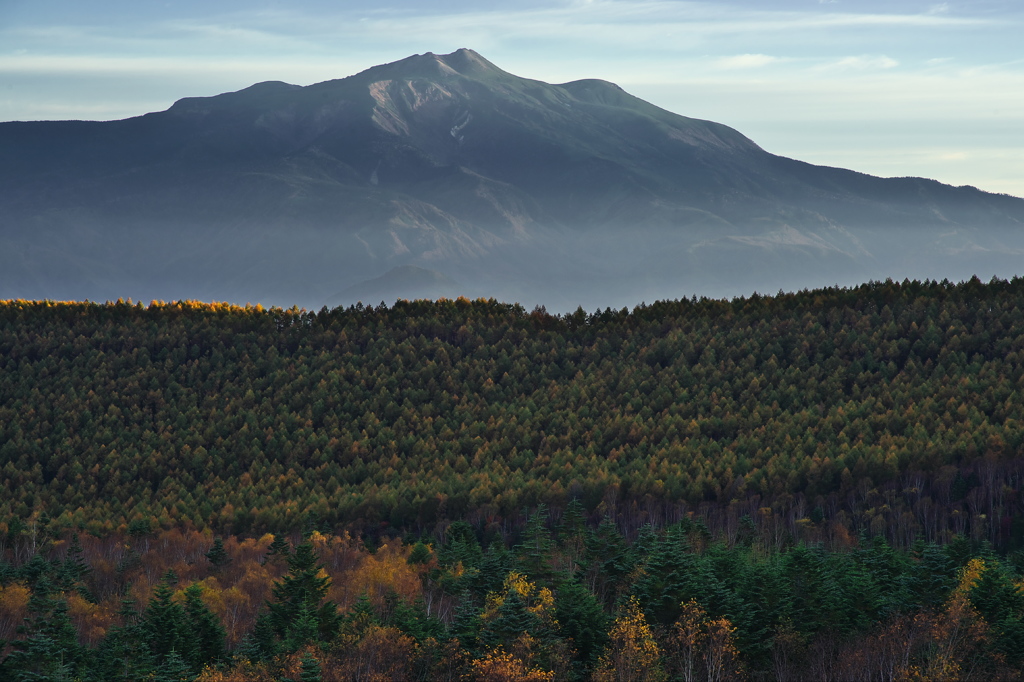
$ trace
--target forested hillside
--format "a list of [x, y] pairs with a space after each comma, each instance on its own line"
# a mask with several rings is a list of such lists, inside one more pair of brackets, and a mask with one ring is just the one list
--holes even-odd
[[394, 529], [428, 534], [451, 519], [514, 526], [523, 511], [543, 502], [558, 510], [575, 498], [596, 518], [609, 515], [629, 528], [676, 521], [687, 511], [702, 510], [713, 532], [734, 532], [742, 515], [787, 533], [831, 542], [867, 530], [903, 547], [919, 536], [942, 543], [958, 533], [1014, 549], [1024, 538], [1021, 512], [1024, 330], [1024, 279], [988, 283], [882, 283], [769, 297], [663, 302], [628, 310], [554, 316], [492, 301], [422, 301], [314, 312], [192, 303], [137, 305], [13, 301], [0, 304], [0, 519], [45, 511], [61, 527], [103, 534], [137, 521], [245, 534], [294, 529], [311, 516], [333, 528], [376, 534]]
[[735, 299], [662, 302], [634, 309], [555, 316], [489, 300], [422, 301], [312, 312], [185, 302], [142, 305], [7, 301], [0, 312], [0, 680], [433, 680], [1018, 679], [1024, 659], [1024, 500], [1022, 494], [1024, 280], [961, 283], [903, 282]]

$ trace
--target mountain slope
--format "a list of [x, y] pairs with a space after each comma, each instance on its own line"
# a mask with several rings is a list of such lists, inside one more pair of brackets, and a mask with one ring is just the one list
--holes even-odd
[[466, 292], [559, 307], [633, 304], [642, 299], [792, 288], [889, 276], [951, 277], [1016, 273], [1024, 250], [1024, 200], [918, 179], [882, 179], [840, 169], [819, 167], [768, 154], [734, 129], [666, 112], [601, 80], [552, 85], [513, 76], [468, 49], [447, 55], [417, 55], [343, 79], [302, 87], [272, 81], [215, 97], [182, 99], [166, 111], [113, 122], [16, 122], [0, 124], [0, 297], [224, 299], [318, 306], [340, 291], [404, 265], [426, 268], [463, 283]]

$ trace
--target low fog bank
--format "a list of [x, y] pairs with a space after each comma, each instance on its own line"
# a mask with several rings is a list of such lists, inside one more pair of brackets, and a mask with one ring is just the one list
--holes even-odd
[[399, 298], [482, 297], [520, 303], [526, 308], [543, 305], [551, 312], [631, 307], [641, 302], [697, 296], [725, 298], [840, 285], [851, 286], [871, 280], [934, 279], [1009, 278], [1021, 273], [1024, 262], [1024, 232], [1012, 228], [979, 230], [889, 226], [851, 231], [841, 229], [803, 230], [782, 226], [720, 229], [717, 233], [673, 228], [606, 227], [587, 231], [535, 230], [529, 237], [496, 243], [480, 254], [390, 252], [380, 247], [391, 239], [385, 232], [374, 245], [363, 234], [308, 228], [203, 227], [152, 225], [99, 230], [81, 226], [62, 232], [59, 239], [25, 231], [0, 245], [0, 298], [104, 301], [121, 298], [139, 301], [190, 299], [313, 309], [357, 303], [390, 305]]

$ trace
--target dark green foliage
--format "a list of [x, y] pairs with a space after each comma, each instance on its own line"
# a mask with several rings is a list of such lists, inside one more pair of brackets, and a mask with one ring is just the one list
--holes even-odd
[[915, 561], [909, 572], [909, 588], [917, 607], [937, 608], [955, 584], [955, 576], [954, 563], [943, 548], [933, 543], [917, 542], [913, 548], [912, 557]]
[[615, 591], [614, 586], [618, 585], [631, 568], [630, 553], [626, 541], [610, 518], [604, 517], [595, 531], [586, 533], [585, 539], [585, 555], [588, 568], [588, 575], [595, 586], [596, 594], [606, 607], [614, 603]]
[[[666, 625], [672, 623], [678, 618], [681, 602], [700, 596], [702, 601], [711, 586], [699, 582], [697, 557], [692, 553], [689, 541], [682, 528], [678, 525], [669, 529], [654, 541], [646, 557], [640, 554], [642, 550], [637, 550], [638, 564], [641, 568], [639, 578], [632, 587], [632, 591], [644, 606], [645, 610], [654, 621]], [[646, 536], [640, 540], [646, 543]]]
[[182, 652], [193, 670], [197, 671], [207, 664], [212, 664], [222, 658], [225, 652], [225, 631], [220, 622], [201, 599], [202, 589], [199, 585], [192, 585], [184, 590], [183, 621], [187, 631], [186, 643]]
[[190, 635], [185, 622], [185, 614], [181, 605], [172, 600], [174, 592], [169, 576], [165, 576], [157, 586], [142, 618], [142, 630], [147, 644], [154, 659], [158, 665], [163, 663], [172, 651], [182, 652], [188, 648], [187, 641]]
[[362, 594], [348, 612], [340, 620], [338, 635], [343, 641], [354, 642], [362, 638], [369, 628], [380, 623], [376, 612], [367, 595]]
[[429, 547], [421, 541], [418, 541], [413, 547], [408, 558], [408, 562], [412, 564], [424, 564], [429, 562], [433, 558], [433, 554]]
[[53, 585], [44, 577], [35, 587], [29, 603], [29, 617], [24, 625], [19, 628], [21, 638], [12, 642], [13, 649], [0, 664], [0, 679], [16, 682], [26, 682], [40, 680], [72, 680], [82, 663], [83, 653], [77, 643], [77, 635], [68, 615], [66, 601], [52, 593]]
[[482, 643], [492, 648], [502, 646], [507, 650], [515, 639], [524, 633], [533, 636], [539, 636], [542, 624], [540, 618], [535, 614], [527, 610], [526, 606], [516, 589], [508, 589], [505, 594], [503, 602], [498, 609], [497, 617], [488, 623], [481, 632], [480, 639]]
[[554, 546], [550, 531], [547, 527], [548, 519], [547, 507], [542, 503], [534, 513], [528, 517], [521, 543], [515, 548], [520, 568], [530, 580], [544, 586], [552, 584], [553, 570], [551, 564], [551, 556]]
[[84, 583], [89, 574], [90, 570], [83, 557], [83, 551], [78, 534], [74, 533], [65, 558], [61, 565], [56, 577], [56, 588], [62, 592], [78, 591], [88, 599], [90, 595]]
[[468, 651], [473, 652], [477, 650], [479, 643], [482, 625], [482, 611], [479, 605], [475, 603], [472, 595], [467, 588], [460, 594], [456, 606], [454, 616], [449, 632], [450, 636], [457, 639], [462, 647]]
[[[565, 511], [570, 527], [583, 515], [610, 513], [613, 523], [678, 520], [680, 508], [750, 501], [779, 515], [799, 496], [807, 533], [829, 538], [836, 520], [905, 548], [920, 534], [927, 542], [948, 542], [954, 533], [990, 540], [997, 549], [1017, 548], [1024, 536], [1020, 495], [1001, 493], [1017, 487], [1013, 463], [1020, 453], [1024, 403], [1014, 398], [1024, 370], [1016, 341], [1024, 332], [1024, 280], [991, 283], [883, 282], [768, 297], [662, 302], [625, 311], [553, 316], [491, 301], [400, 302], [395, 305], [305, 312], [180, 303], [150, 306], [4, 302], [0, 310], [0, 519], [46, 510], [52, 522], [8, 527], [8, 542], [26, 550], [56, 529], [80, 526], [97, 533], [126, 525], [135, 538], [183, 520], [166, 516], [174, 508], [190, 522], [244, 533], [302, 527], [423, 528], [467, 518], [517, 519], [524, 507], [581, 505]], [[791, 516], [773, 543], [795, 542]], [[740, 510], [758, 528], [766, 521], [752, 506]], [[437, 551], [442, 566], [453, 557], [451, 541]]]
[[321, 673], [321, 667], [319, 661], [308, 652], [303, 655], [301, 662], [301, 666], [299, 682], [321, 682], [322, 678]]
[[223, 541], [220, 537], [215, 539], [210, 550], [206, 553], [206, 557], [216, 569], [220, 569], [230, 562], [230, 558], [224, 548]]
[[172, 650], [165, 658], [158, 668], [154, 677], [154, 682], [191, 682], [195, 677], [193, 670], [186, 661], [176, 650]]
[[291, 549], [289, 544], [283, 535], [275, 534], [267, 552], [267, 558], [268, 560], [273, 557], [286, 559], [290, 555]]
[[588, 589], [576, 580], [571, 580], [563, 583], [556, 593], [555, 604], [559, 635], [570, 642], [575, 651], [580, 667], [585, 671], [595, 666], [606, 644], [609, 620], [598, 601]]
[[121, 624], [114, 627], [104, 640], [97, 653], [93, 676], [98, 679], [131, 682], [143, 678], [157, 668], [148, 641], [148, 632], [133, 600], [124, 597], [120, 613]]
[[277, 637], [286, 642], [290, 650], [295, 650], [307, 642], [317, 640], [330, 641], [338, 629], [340, 618], [335, 604], [325, 599], [330, 580], [326, 575], [321, 575], [322, 567], [319, 563], [312, 544], [308, 541], [299, 544], [288, 558], [289, 573], [273, 586], [273, 601], [268, 602], [269, 623]]

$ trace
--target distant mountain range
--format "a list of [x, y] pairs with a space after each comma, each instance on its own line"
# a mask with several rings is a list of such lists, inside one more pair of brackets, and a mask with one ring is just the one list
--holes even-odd
[[0, 124], [0, 298], [229, 300], [312, 307], [420, 296], [490, 296], [556, 310], [631, 305], [644, 300], [773, 291], [894, 277], [953, 279], [1016, 275], [1024, 264], [1024, 200], [918, 178], [884, 179], [775, 156], [728, 126], [672, 114], [599, 79], [552, 85], [511, 75], [469, 49], [446, 55], [420, 54], [346, 78], [303, 87], [270, 81], [216, 97], [182, 99], [165, 111], [119, 121], [8, 122]]

